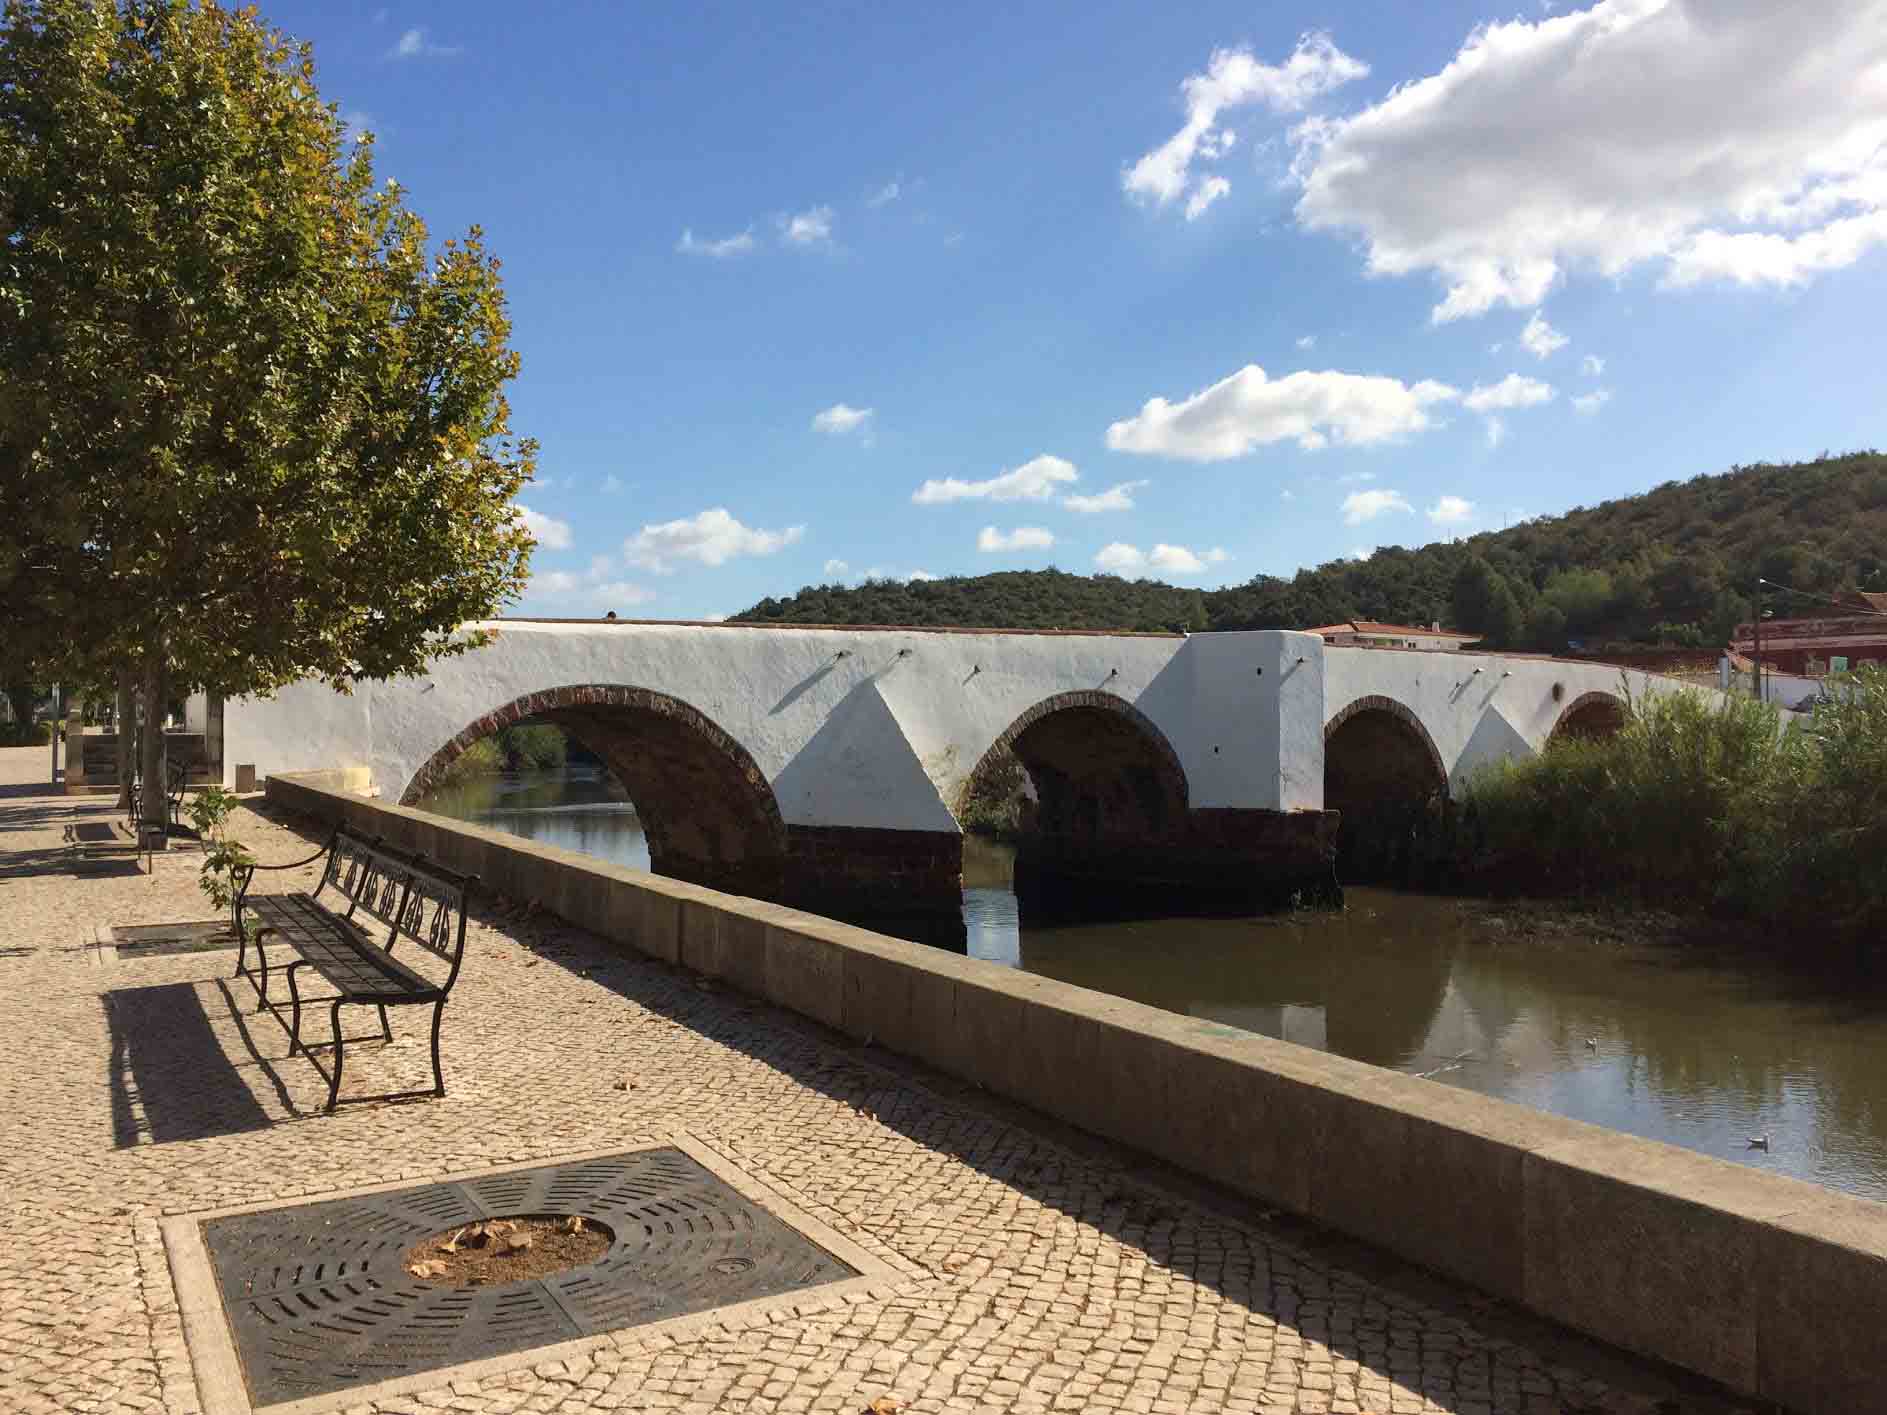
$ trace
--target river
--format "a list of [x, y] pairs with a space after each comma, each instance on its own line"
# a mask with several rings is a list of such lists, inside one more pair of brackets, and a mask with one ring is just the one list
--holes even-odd
[[[964, 913], [970, 955], [1095, 989], [1878, 1199], [1887, 1199], [1887, 999], [1735, 957], [1530, 932], [1470, 901], [1352, 887], [1345, 910], [1252, 919], [1181, 919], [1021, 929], [1004, 847], [972, 838], [966, 843]], [[477, 779], [438, 793], [425, 808], [646, 870], [650, 861], [637, 818], [596, 770], [575, 768]]]

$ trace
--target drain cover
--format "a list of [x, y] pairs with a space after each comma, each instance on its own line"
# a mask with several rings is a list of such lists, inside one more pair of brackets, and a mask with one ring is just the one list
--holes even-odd
[[[678, 1150], [663, 1148], [206, 1221], [202, 1229], [254, 1406], [295, 1400], [854, 1277], [856, 1271], [741, 1195]], [[400, 1264], [403, 1250], [431, 1233], [485, 1218], [516, 1214], [581, 1215], [611, 1228], [616, 1239], [600, 1262], [548, 1277], [467, 1290], [414, 1279]]]
[[136, 926], [111, 926], [111, 939], [120, 957], [142, 957], [235, 949], [239, 942], [226, 920]]

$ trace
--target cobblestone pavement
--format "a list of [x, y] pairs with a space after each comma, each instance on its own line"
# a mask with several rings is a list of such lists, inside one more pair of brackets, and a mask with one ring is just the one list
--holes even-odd
[[[1156, 1184], [1119, 1153], [1065, 1136], [787, 1016], [561, 925], [489, 912], [473, 921], [465, 971], [446, 1016], [447, 1099], [319, 1113], [325, 1086], [228, 979], [231, 952], [126, 960], [92, 944], [102, 927], [210, 918], [188, 851], [160, 856], [153, 871], [76, 872], [60, 845], [64, 824], [111, 818], [107, 801], [44, 795], [45, 748], [0, 751], [0, 1289], [0, 1408], [9, 1411], [199, 1411], [159, 1216], [532, 1160], [684, 1131], [903, 1272], [888, 1295], [753, 1325], [726, 1322], [479, 1380], [441, 1378], [435, 1389], [349, 1409], [392, 1411], [857, 1411], [887, 1395], [904, 1411], [1551, 1412], [1724, 1411], [1725, 1405], [1673, 1390], [1659, 1373], [1578, 1341], [1527, 1338], [1528, 1324], [1458, 1289], [1362, 1277], [1265, 1213]], [[424, 1028], [395, 1013], [396, 1043], [349, 1049], [349, 1092], [426, 1080]], [[308, 853], [305, 837], [246, 811], [235, 832], [270, 863]]]

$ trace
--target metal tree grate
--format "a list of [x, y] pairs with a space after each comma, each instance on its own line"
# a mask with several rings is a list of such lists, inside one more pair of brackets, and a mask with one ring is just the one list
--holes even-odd
[[[253, 1405], [259, 1406], [308, 1397], [855, 1277], [856, 1271], [744, 1197], [676, 1149], [657, 1149], [207, 1221], [202, 1227]], [[439, 1231], [487, 1217], [576, 1214], [612, 1229], [616, 1239], [601, 1261], [544, 1278], [457, 1290], [411, 1277], [399, 1260], [408, 1246]]]
[[226, 920], [134, 926], [111, 926], [110, 938], [119, 958], [134, 958], [236, 949], [239, 941]]

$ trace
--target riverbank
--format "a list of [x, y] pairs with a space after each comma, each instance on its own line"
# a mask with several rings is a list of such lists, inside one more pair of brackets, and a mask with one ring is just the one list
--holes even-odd
[[[1513, 901], [1353, 887], [1345, 911], [1306, 910], [1246, 919], [1156, 919], [1045, 927], [1027, 920], [1011, 886], [1011, 849], [972, 835], [965, 838], [962, 943], [969, 956], [1433, 1080], [1869, 1197], [1887, 1198], [1887, 1001], [1844, 974], [1823, 976], [1783, 950], [1762, 950], [1693, 916], [1553, 901]], [[632, 809], [605, 797], [591, 772], [571, 770], [491, 778], [430, 804], [453, 816], [640, 870], [650, 862]], [[1769, 1136], [1769, 1149], [1748, 1148], [1755, 1135]]]
[[[1887, 1379], [1878, 1357], [1879, 1268], [1887, 1256], [1887, 1208], [1846, 1196], [1311, 1050], [876, 935], [812, 915], [606, 864], [344, 793], [324, 776], [270, 779], [271, 800], [481, 869], [493, 888], [549, 906], [642, 952], [698, 969], [739, 989], [1244, 1194], [1364, 1239], [1557, 1319], [1803, 1411], [1845, 1415]], [[1333, 953], [1333, 971], [1397, 996], [1399, 980]]]
[[[0, 959], [0, 1065], [8, 1083], [0, 1164], [10, 1241], [0, 1247], [0, 1407], [30, 1415], [88, 1409], [199, 1415], [198, 1340], [185, 1327], [216, 1311], [214, 1294], [180, 1287], [159, 1227], [163, 1216], [546, 1161], [684, 1136], [895, 1268], [885, 1285], [829, 1304], [814, 1289], [783, 1303], [642, 1335], [637, 1329], [418, 1381], [396, 1395], [336, 1394], [323, 1408], [507, 1410], [802, 1410], [849, 1415], [882, 1398], [907, 1411], [1555, 1410], [1648, 1415], [1668, 1400], [1697, 1415], [1729, 1415], [1749, 1408], [1435, 1278], [1292, 1224], [953, 1082], [555, 919], [476, 912], [444, 1039], [449, 1094], [444, 1100], [317, 1113], [326, 1087], [227, 978], [232, 952], [138, 958], [98, 943], [105, 928], [207, 917], [190, 853], [160, 856], [155, 872], [75, 876], [64, 862], [62, 826], [109, 820], [108, 804], [54, 796], [37, 783], [45, 759], [0, 753], [0, 913], [13, 926]], [[366, 1089], [427, 1075], [423, 1031], [396, 1015], [396, 1043], [349, 1047], [348, 1070]], [[233, 827], [268, 862], [302, 858], [319, 836], [247, 807]]]
[[1600, 739], [1556, 739], [1540, 757], [1489, 764], [1470, 777], [1422, 852], [1468, 889], [1510, 895], [1621, 900], [1723, 922], [1729, 930], [1763, 931], [1807, 967], [1876, 968], [1887, 951], [1887, 670], [1872, 665], [1835, 683], [1828, 697], [1806, 715], [1783, 714], [1752, 699], [1669, 692], [1632, 702], [1617, 733]]

